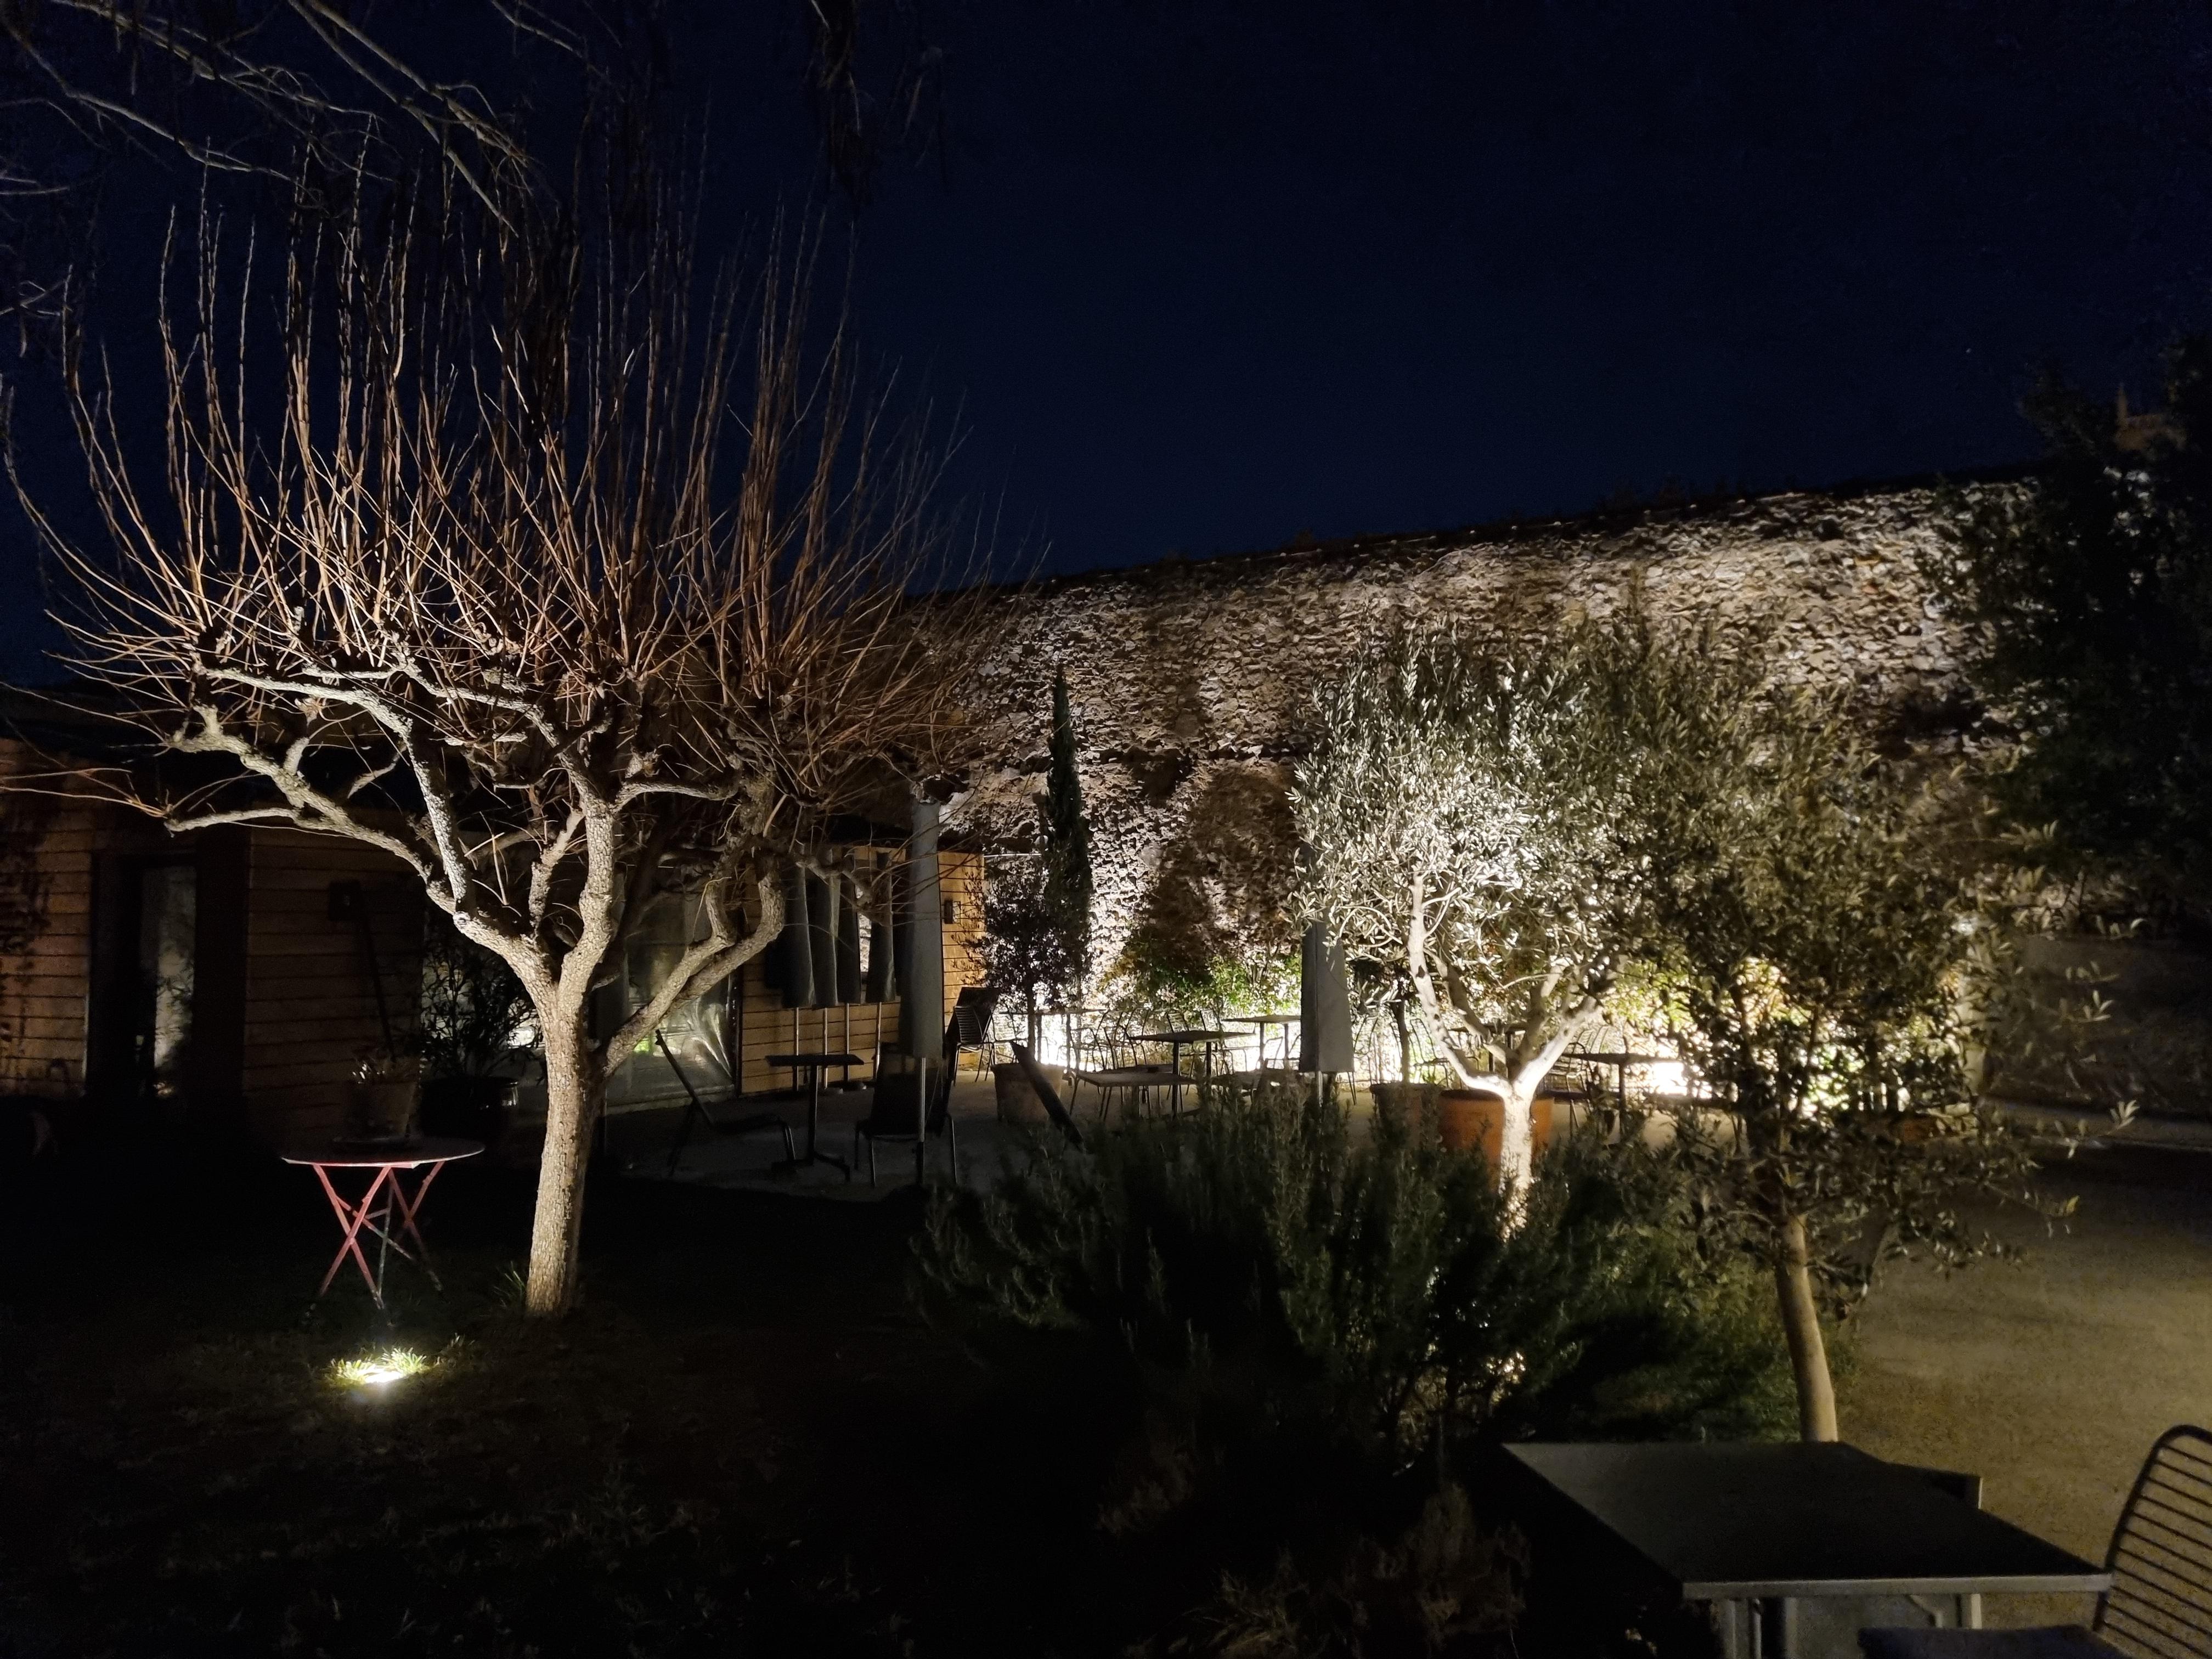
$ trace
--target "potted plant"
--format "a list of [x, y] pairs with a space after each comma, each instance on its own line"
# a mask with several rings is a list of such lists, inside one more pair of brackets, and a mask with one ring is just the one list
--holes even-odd
[[388, 1039], [362, 1047], [355, 1054], [347, 1095], [347, 1131], [352, 1137], [370, 1141], [404, 1141], [413, 1135], [420, 1102], [420, 1061], [404, 1043]]
[[518, 1059], [527, 1054], [534, 1034], [528, 994], [503, 961], [463, 938], [440, 915], [425, 939], [419, 1039], [422, 1079], [422, 1122], [428, 1133], [496, 1144], [505, 1128], [518, 1085]]
[[[1024, 1014], [1026, 1040], [1032, 1055], [1039, 1050], [1043, 1020], [1054, 992], [1066, 978], [1066, 952], [1058, 921], [1044, 901], [1045, 884], [1039, 859], [1026, 857], [1004, 863], [991, 881], [985, 896], [983, 952], [988, 984], [1002, 996], [1018, 1000]], [[992, 1067], [1001, 1121], [1042, 1123], [1048, 1115], [1020, 1065], [1007, 1060]]]

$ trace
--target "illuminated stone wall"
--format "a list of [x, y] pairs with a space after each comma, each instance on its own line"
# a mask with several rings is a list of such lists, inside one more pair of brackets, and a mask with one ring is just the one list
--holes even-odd
[[979, 774], [952, 819], [976, 844], [1016, 845], [1033, 824], [1043, 784], [1052, 674], [1066, 668], [1081, 741], [1083, 775], [1097, 851], [1099, 965], [1109, 964], [1133, 934], [1184, 962], [1288, 940], [1284, 909], [1293, 849], [1285, 787], [1310, 693], [1364, 644], [1410, 621], [1453, 621], [1473, 636], [1579, 607], [1601, 615], [1639, 578], [1661, 622], [1717, 608], [1727, 620], [1775, 619], [1774, 669], [1779, 678], [1849, 687], [1871, 716], [1928, 743], [1955, 742], [1962, 710], [1949, 640], [1927, 601], [1912, 554], [1935, 535], [1936, 501], [1923, 488], [1843, 495], [1799, 493], [1680, 509], [1654, 508], [1459, 533], [1374, 538], [1196, 562], [1178, 561], [1059, 580], [1007, 604], [988, 672], [999, 763]]

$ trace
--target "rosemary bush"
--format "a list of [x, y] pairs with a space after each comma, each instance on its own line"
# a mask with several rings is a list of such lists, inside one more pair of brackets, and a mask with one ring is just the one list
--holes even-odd
[[1342, 1110], [1302, 1091], [1271, 1087], [1216, 1097], [1194, 1117], [1133, 1124], [1080, 1153], [1043, 1136], [1023, 1141], [1009, 1177], [994, 1193], [940, 1194], [919, 1246], [925, 1281], [939, 1311], [987, 1342], [1059, 1335], [1122, 1370], [1139, 1389], [1218, 1389], [1244, 1395], [1267, 1423], [1318, 1415], [1332, 1433], [1397, 1467], [1484, 1439], [1570, 1431], [1588, 1437], [1756, 1431], [1769, 1425], [1778, 1402], [1771, 1325], [1757, 1276], [1703, 1256], [1680, 1212], [1689, 1196], [1674, 1163], [1632, 1146], [1571, 1138], [1543, 1163], [1517, 1227], [1480, 1158], [1442, 1149], [1430, 1124], [1381, 1114], [1369, 1135], [1354, 1139]]

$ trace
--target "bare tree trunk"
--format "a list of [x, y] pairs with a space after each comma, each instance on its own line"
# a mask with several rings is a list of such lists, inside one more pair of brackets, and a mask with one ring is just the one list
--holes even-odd
[[548, 1096], [546, 1136], [541, 1159], [528, 1267], [525, 1308], [532, 1316], [563, 1315], [572, 1307], [578, 1286], [583, 1202], [592, 1137], [605, 1103], [605, 1081], [599, 1063], [583, 1032], [580, 1012], [543, 1026]]
[[1835, 1395], [1811, 1280], [1807, 1237], [1802, 1219], [1792, 1215], [1783, 1225], [1784, 1255], [1775, 1269], [1780, 1314], [1790, 1353], [1798, 1398], [1802, 1439], [1809, 1442], [1832, 1442], [1839, 1438]]

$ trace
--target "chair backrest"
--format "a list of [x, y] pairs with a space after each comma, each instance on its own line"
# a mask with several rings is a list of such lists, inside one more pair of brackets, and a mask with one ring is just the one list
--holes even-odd
[[2108, 1641], [2146, 1659], [2204, 1659], [2212, 1655], [2212, 1432], [2185, 1424], [2170, 1429], [2155, 1442], [2124, 1506], [2112, 1540], [2106, 1564], [2113, 1577], [2112, 1589], [2099, 1600], [2094, 1626]]
[[[920, 1091], [922, 1074], [916, 1061], [894, 1045], [882, 1044], [878, 1048], [873, 1094], [869, 1115], [863, 1123], [863, 1131], [872, 1137], [885, 1138], [915, 1135], [920, 1120]], [[929, 1091], [927, 1130], [936, 1133], [944, 1127], [949, 1114], [951, 1066], [948, 1060], [928, 1062]]]
[[947, 1030], [946, 1042], [949, 1060], [957, 1058], [957, 1050], [981, 1048], [985, 1042], [990, 1016], [988, 1005], [969, 1004], [964, 1001], [952, 1010]]

